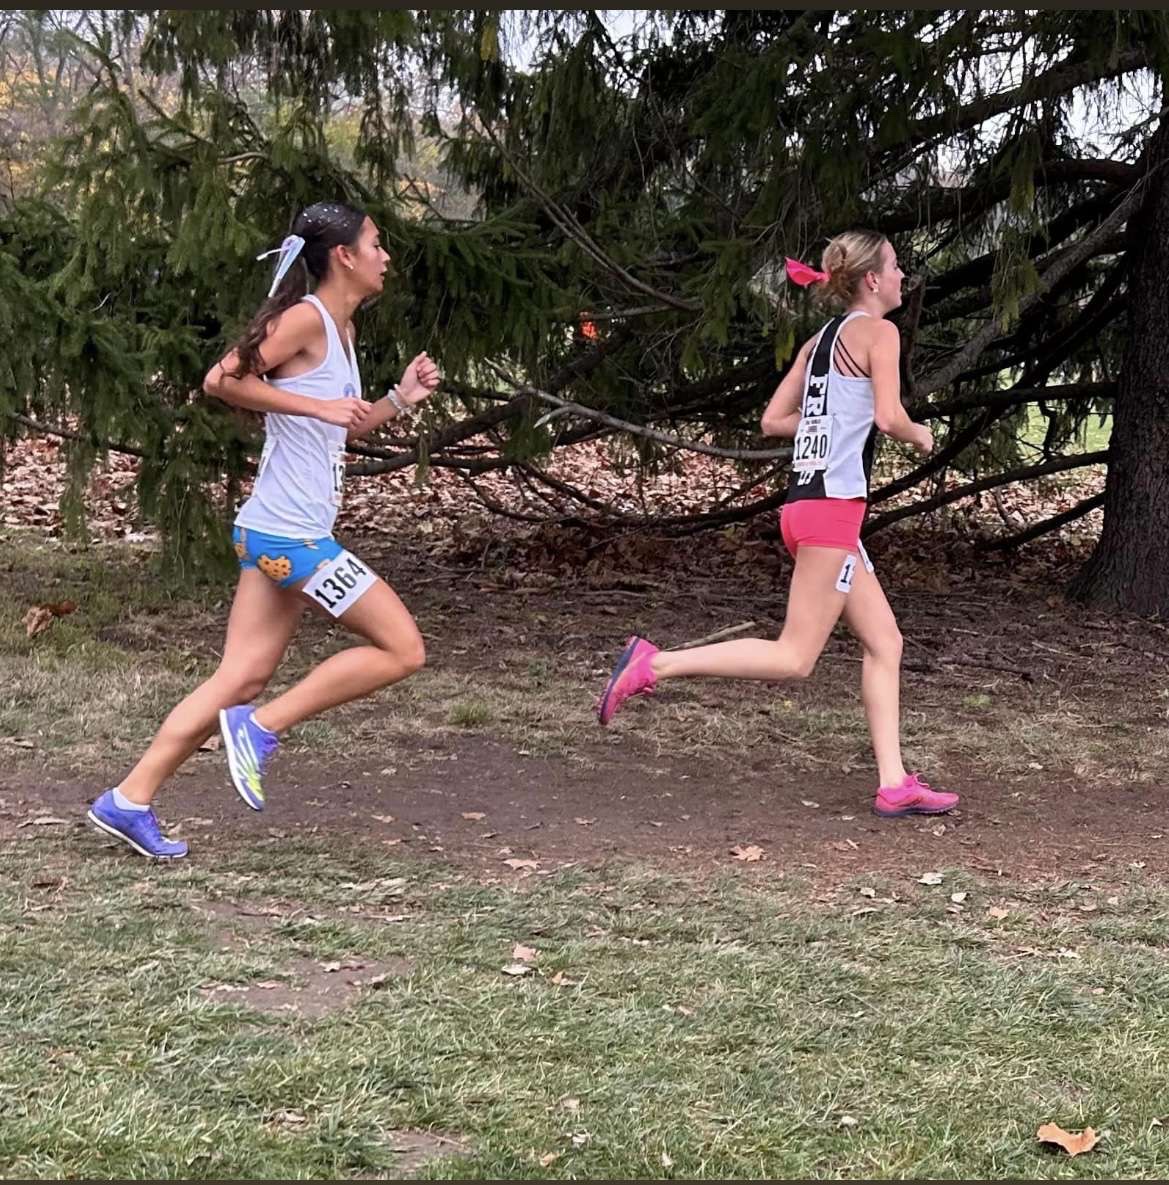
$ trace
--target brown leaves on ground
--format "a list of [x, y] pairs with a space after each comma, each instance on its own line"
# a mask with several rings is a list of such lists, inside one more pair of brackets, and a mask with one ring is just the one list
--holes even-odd
[[735, 859], [745, 862], [757, 862], [763, 859], [764, 854], [764, 850], [757, 845], [737, 845], [730, 850]]
[[66, 616], [76, 611], [78, 604], [69, 600], [53, 603], [43, 603], [31, 606], [22, 620], [29, 638], [46, 631], [56, 618]]
[[538, 953], [536, 949], [519, 943], [514, 944], [511, 957], [516, 962], [529, 963], [535, 961]]
[[1056, 1145], [1073, 1157], [1091, 1150], [1098, 1142], [1098, 1136], [1093, 1128], [1088, 1127], [1077, 1133], [1070, 1133], [1052, 1122], [1039, 1127], [1035, 1136], [1039, 1141]]
[[513, 857], [504, 860], [503, 863], [514, 870], [518, 871], [525, 870], [536, 870], [539, 866], [539, 860]]

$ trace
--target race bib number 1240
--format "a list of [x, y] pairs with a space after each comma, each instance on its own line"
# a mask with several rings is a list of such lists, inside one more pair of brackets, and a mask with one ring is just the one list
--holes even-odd
[[792, 468], [798, 472], [818, 471], [826, 468], [832, 444], [833, 419], [831, 415], [801, 417], [794, 442]]

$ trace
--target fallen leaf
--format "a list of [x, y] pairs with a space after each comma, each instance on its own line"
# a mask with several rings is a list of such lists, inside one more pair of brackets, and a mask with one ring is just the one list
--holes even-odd
[[934, 886], [942, 884], [944, 879], [942, 874], [935, 872], [927, 872], [918, 878], [918, 883], [925, 885]]
[[861, 896], [872, 899], [876, 897], [876, 890], [871, 887], [861, 887], [858, 891]]
[[990, 907], [987, 911], [987, 916], [992, 919], [997, 920], [1002, 920], [1009, 916], [1009, 910], [1004, 907]]
[[663, 1151], [661, 1154], [661, 1163], [663, 1168], [668, 1169], [672, 1168], [674, 1162], [667, 1152]]
[[370, 817], [375, 821], [385, 824], [391, 824], [396, 821], [395, 817], [391, 815], [374, 814]]
[[68, 825], [70, 820], [54, 816], [38, 816], [33, 818], [25, 820], [17, 825], [18, 829], [30, 826], [63, 825]]
[[562, 1154], [558, 1152], [547, 1152], [539, 1158], [539, 1164], [543, 1167], [547, 1167], [554, 1163]]
[[838, 1122], [839, 1126], [848, 1127], [852, 1127], [857, 1126], [859, 1121], [854, 1117], [850, 1115], [843, 1115]]
[[836, 851], [846, 852], [858, 850], [860, 845], [855, 841], [851, 839], [833, 841], [832, 846]]
[[579, 825], [584, 826], [592, 825], [596, 820], [595, 818], [575, 817], [574, 822]]
[[31, 606], [21, 622], [25, 626], [27, 636], [31, 638], [45, 631], [53, 622], [54, 616], [48, 607], [41, 605]]
[[572, 1135], [571, 1140], [574, 1147], [581, 1147], [587, 1144], [591, 1140], [591, 1135], [588, 1131], [577, 1133]]
[[519, 977], [527, 975], [532, 972], [532, 968], [528, 965], [524, 963], [513, 963], [501, 968], [503, 974], [514, 977]]
[[577, 1112], [580, 1107], [580, 1099], [573, 1097], [567, 1097], [561, 1100], [561, 1106], [566, 1110], [573, 1113]]
[[279, 1110], [272, 1114], [271, 1119], [272, 1122], [294, 1126], [302, 1125], [308, 1122], [308, 1118], [303, 1113], [292, 1110]]
[[816, 801], [812, 800], [801, 800], [801, 804], [807, 807], [812, 808], [819, 808], [820, 804]]
[[199, 752], [211, 752], [218, 751], [221, 746], [221, 735], [217, 732], [210, 735], [199, 747]]
[[528, 859], [511, 857], [503, 861], [505, 864], [515, 870], [534, 870], [538, 868], [538, 861], [534, 859]]
[[746, 862], [758, 862], [763, 858], [764, 852], [762, 848], [756, 845], [737, 845], [731, 849], [731, 854], [738, 860]]
[[468, 812], [462, 812], [461, 816], [464, 820], [477, 821], [484, 819], [487, 815], [483, 812], [472, 811]]
[[552, 977], [550, 981], [554, 986], [579, 986], [579, 981], [574, 981], [567, 977], [563, 971], [558, 971]]
[[950, 901], [956, 904], [961, 904], [966, 901], [968, 894], [966, 891], [958, 891], [960, 892], [955, 892], [950, 895]]
[[537, 957], [537, 949], [518, 943], [513, 946], [512, 957], [513, 961], [526, 963], [534, 961]]
[[930, 828], [930, 833], [936, 837], [941, 837], [946, 832], [946, 826], [944, 823], [940, 823]]
[[1089, 1127], [1078, 1133], [1069, 1133], [1052, 1122], [1039, 1127], [1035, 1136], [1042, 1142], [1055, 1144], [1062, 1148], [1072, 1157], [1091, 1150], [1097, 1143], [1099, 1138], [1093, 1128]]
[[365, 979], [354, 979], [347, 981], [354, 986], [359, 987], [378, 988], [390, 981], [391, 977], [390, 973], [381, 973]]

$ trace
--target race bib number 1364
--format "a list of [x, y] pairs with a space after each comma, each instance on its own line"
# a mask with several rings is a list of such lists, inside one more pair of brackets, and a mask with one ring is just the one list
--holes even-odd
[[322, 606], [337, 619], [355, 603], [376, 580], [376, 575], [350, 552], [345, 550], [315, 573], [303, 587], [303, 592]]

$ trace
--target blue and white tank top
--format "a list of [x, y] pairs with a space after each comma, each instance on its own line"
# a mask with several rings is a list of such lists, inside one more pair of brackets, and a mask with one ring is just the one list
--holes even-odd
[[818, 334], [808, 365], [800, 411], [801, 416], [794, 443], [791, 481], [786, 500], [867, 498], [875, 441], [873, 385], [870, 378], [842, 375], [833, 363], [836, 340], [843, 326], [855, 317], [869, 315], [859, 310], [830, 320]]
[[[235, 521], [238, 526], [268, 534], [316, 540], [330, 535], [342, 500], [347, 429], [314, 418], [269, 412], [265, 414], [265, 441], [251, 497], [241, 506]], [[312, 370], [288, 378], [267, 379], [276, 388], [316, 399], [361, 398], [362, 388], [355, 356], [343, 344], [333, 318], [317, 297], [308, 294], [303, 299], [312, 304], [323, 318], [327, 344], [325, 359]]]

